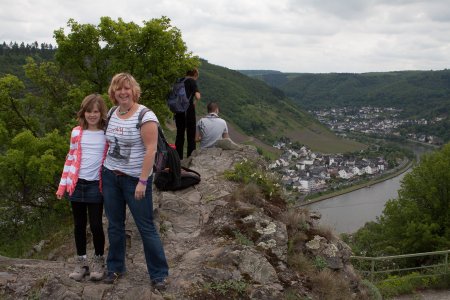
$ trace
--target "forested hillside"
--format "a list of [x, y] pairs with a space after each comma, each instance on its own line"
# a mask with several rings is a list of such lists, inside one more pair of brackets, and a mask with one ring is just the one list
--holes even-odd
[[392, 107], [402, 109], [402, 117], [412, 119], [424, 118], [430, 120], [437, 117], [445, 119], [438, 124], [429, 124], [419, 129], [420, 132], [431, 135], [437, 135], [445, 141], [450, 141], [450, 121], [449, 117], [450, 99], [450, 69], [438, 71], [406, 71], [356, 74], [344, 73], [316, 74], [284, 73], [272, 71], [241, 71], [249, 76], [257, 78], [272, 86], [280, 89], [290, 98], [302, 108], [307, 110], [337, 107], [360, 107], [364, 106], [383, 107]]
[[[244, 134], [257, 138], [270, 145], [273, 141], [283, 137], [288, 137], [295, 141], [307, 145], [313, 149], [324, 152], [343, 152], [359, 149], [363, 146], [355, 142], [338, 138], [314, 119], [310, 115], [299, 108], [290, 100], [284, 94], [281, 90], [269, 86], [259, 80], [253, 79], [235, 71], [208, 63], [205, 59], [201, 61], [199, 83], [203, 99], [198, 115], [200, 116], [206, 111], [205, 106], [208, 101], [215, 101], [219, 103], [222, 116]], [[53, 60], [56, 49], [49, 45], [41, 45], [40, 49], [37, 44], [26, 45], [14, 43], [9, 45], [3, 42], [0, 55], [0, 75], [13, 74], [17, 76], [24, 82], [30, 81], [25, 75], [24, 67], [27, 57], [32, 57], [37, 62]]]
[[385, 107], [390, 106], [404, 109], [405, 113], [411, 116], [421, 116], [436, 115], [442, 113], [447, 113], [450, 106], [450, 69], [440, 71], [410, 71], [354, 74], [346, 73], [313, 74], [276, 73], [272, 72], [256, 75], [267, 83], [280, 89], [289, 97], [306, 109], [311, 109], [327, 107], [352, 106], [361, 106], [368, 105]]
[[20, 45], [16, 42], [11, 42], [8, 44], [4, 41], [0, 46], [0, 76], [3, 76], [7, 74], [12, 74], [17, 76], [23, 79], [25, 76], [24, 68], [23, 67], [26, 63], [26, 57], [32, 57], [38, 61], [43, 60], [49, 60], [53, 59], [55, 51], [54, 47], [50, 44], [43, 43], [39, 46], [37, 42], [30, 44], [19, 43]]
[[250, 78], [236, 71], [208, 63], [203, 59], [200, 69], [199, 85], [201, 89], [204, 104], [210, 101], [215, 101], [219, 103], [221, 114], [228, 121], [236, 125], [248, 135], [253, 136], [270, 143], [283, 136], [307, 145], [313, 149], [324, 152], [343, 152], [361, 149], [362, 145], [353, 141], [345, 140], [338, 138], [304, 111], [295, 105], [290, 99], [286, 98], [281, 90], [269, 86], [258, 80]]

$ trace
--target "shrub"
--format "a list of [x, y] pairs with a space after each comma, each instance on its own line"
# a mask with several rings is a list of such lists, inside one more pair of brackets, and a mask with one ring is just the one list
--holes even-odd
[[405, 276], [395, 276], [397, 275], [389, 276], [389, 278], [378, 283], [377, 282], [377, 286], [383, 296], [384, 297], [388, 298], [404, 294], [409, 294], [413, 292], [417, 289], [424, 289], [429, 288], [433, 286], [438, 285], [439, 281], [438, 276], [430, 277], [420, 277], [420, 273], [414, 272]]
[[294, 234], [298, 231], [306, 231], [310, 228], [308, 223], [309, 219], [309, 213], [307, 209], [291, 209], [286, 212], [285, 212], [283, 216], [283, 220], [285, 220], [285, 223], [290, 233]]
[[306, 256], [302, 253], [297, 253], [299, 254], [292, 254], [288, 256], [288, 266], [298, 272], [300, 272], [306, 274], [313, 274], [315, 271], [315, 267], [312, 261]]
[[260, 165], [253, 161], [245, 160], [241, 162], [236, 164], [233, 170], [228, 170], [224, 172], [225, 178], [232, 181], [239, 182], [246, 184], [254, 183], [259, 187], [264, 195], [267, 199], [271, 199], [272, 197], [279, 196], [280, 190], [280, 185], [275, 177], [275, 175], [267, 173], [263, 166]]
[[308, 298], [304, 298], [299, 295], [295, 289], [289, 289], [289, 288], [285, 290], [283, 294], [283, 300], [297, 300], [310, 299]]
[[239, 231], [237, 230], [236, 229], [233, 233], [235, 238], [239, 244], [249, 246], [253, 246], [254, 244], [250, 239]]
[[205, 283], [203, 287], [207, 290], [213, 291], [216, 295], [217, 294], [224, 296], [226, 295], [229, 296], [237, 294], [238, 295], [244, 295], [248, 287], [248, 283], [244, 281], [240, 280], [224, 280], [226, 281], [221, 281], [209, 283]]
[[341, 276], [336, 276], [336, 273], [328, 269], [326, 269], [312, 276], [311, 277], [312, 288], [314, 292], [318, 295], [320, 300], [345, 300], [352, 299], [352, 293], [348, 282], [344, 280]]
[[329, 241], [334, 241], [338, 240], [338, 238], [334, 232], [334, 230], [329, 226], [323, 225], [319, 225], [321, 226], [314, 227], [310, 232], [310, 234], [314, 235], [318, 235], [324, 237]]
[[316, 256], [314, 260], [314, 266], [315, 266], [317, 270], [321, 271], [325, 269], [327, 266], [328, 265], [326, 261], [323, 257], [319, 256]]
[[237, 188], [237, 189], [233, 191], [232, 195], [232, 199], [236, 201], [247, 202], [257, 206], [263, 201], [264, 201], [264, 196], [262, 193], [260, 188], [254, 183], [250, 183]]
[[368, 280], [362, 280], [361, 283], [368, 291], [368, 295], [370, 300], [382, 300], [383, 298], [379, 290], [373, 283]]

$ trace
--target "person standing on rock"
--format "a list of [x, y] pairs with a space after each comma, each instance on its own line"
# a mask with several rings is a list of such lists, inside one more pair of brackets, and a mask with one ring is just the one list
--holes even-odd
[[[77, 114], [79, 125], [72, 129], [69, 152], [66, 158], [63, 172], [58, 189], [56, 193], [58, 199], [62, 199], [65, 193], [68, 193], [73, 215], [74, 225], [74, 232], [77, 255], [76, 260], [77, 264], [73, 272], [69, 274], [70, 278], [80, 282], [86, 275], [90, 274], [90, 280], [96, 281], [102, 279], [104, 275], [104, 253], [105, 237], [102, 224], [103, 206], [103, 197], [101, 191], [100, 176], [101, 166], [105, 156], [107, 147], [103, 129], [105, 124], [107, 108], [102, 97], [97, 94], [92, 94], [85, 97]], [[87, 257], [86, 248], [86, 230], [88, 217], [93, 239], [95, 252], [90, 269]]]
[[153, 286], [160, 290], [165, 288], [165, 281], [168, 275], [168, 266], [161, 240], [153, 220], [152, 183], [153, 178], [152, 174], [155, 155], [157, 147], [158, 129], [158, 119], [151, 110], [144, 114], [141, 127], [137, 126], [139, 114], [146, 107], [138, 103], [141, 92], [139, 85], [133, 76], [127, 73], [120, 73], [113, 76], [108, 92], [110, 100], [118, 107], [111, 115], [106, 131], [106, 138], [109, 144], [109, 149], [102, 169], [103, 187], [105, 203], [105, 211], [108, 221], [109, 252], [107, 258], [107, 268], [108, 272], [104, 282], [111, 284], [117, 281], [126, 271], [125, 261], [126, 243], [125, 227], [126, 205], [128, 205], [142, 239], [147, 268]]
[[183, 159], [184, 144], [185, 138], [185, 134], [186, 132], [187, 148], [187, 157], [189, 157], [196, 147], [195, 137], [196, 131], [196, 111], [195, 109], [198, 101], [200, 101], [201, 95], [198, 88], [197, 84], [197, 80], [199, 76], [199, 72], [197, 68], [186, 72], [186, 78], [184, 82], [186, 93], [189, 97], [190, 104], [186, 112], [176, 113], [175, 116], [175, 121], [177, 130], [175, 142], [177, 152], [178, 152], [180, 159]]

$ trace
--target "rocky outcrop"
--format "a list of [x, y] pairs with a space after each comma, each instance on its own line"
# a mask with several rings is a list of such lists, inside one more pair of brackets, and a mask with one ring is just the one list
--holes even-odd
[[305, 230], [302, 241], [288, 242], [294, 230], [286, 221], [287, 205], [281, 202], [273, 203], [260, 194], [255, 186], [243, 187], [224, 178], [223, 173], [242, 160], [248, 159], [261, 160], [254, 147], [246, 146], [239, 150], [224, 150], [216, 148], [196, 151], [192, 157], [183, 163], [202, 174], [202, 182], [196, 186], [178, 192], [164, 192], [154, 191], [154, 201], [155, 217], [159, 226], [170, 268], [170, 273], [167, 290], [161, 294], [151, 288], [139, 235], [131, 216], [127, 216], [127, 263], [128, 273], [113, 286], [88, 281], [76, 282], [67, 277], [73, 266], [73, 261], [70, 257], [62, 261], [26, 260], [0, 257], [0, 298], [13, 299], [201, 299], [283, 299], [287, 289], [294, 290], [297, 295], [318, 299], [306, 275], [288, 265], [288, 244], [295, 251], [302, 251], [305, 256], [322, 257], [331, 271], [350, 280], [354, 298], [363, 298], [359, 281], [349, 264], [350, 249], [339, 239], [323, 236], [316, 230], [318, 217], [303, 210], [302, 228]]

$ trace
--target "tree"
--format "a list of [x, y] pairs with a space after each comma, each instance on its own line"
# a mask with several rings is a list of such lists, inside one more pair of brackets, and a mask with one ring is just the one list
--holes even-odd
[[368, 223], [355, 234], [355, 249], [368, 255], [382, 255], [433, 251], [449, 249], [450, 243], [450, 144], [447, 144], [440, 150], [422, 157], [421, 161], [410, 173], [406, 174], [402, 182], [398, 199], [388, 200], [382, 215], [374, 222]]
[[25, 73], [28, 78], [34, 85], [32, 92], [28, 93], [24, 100], [38, 121], [38, 135], [41, 136], [50, 131], [58, 129], [63, 133], [68, 132], [75, 124], [75, 117], [81, 102], [84, 97], [92, 92], [89, 86], [75, 84], [71, 77], [63, 72], [57, 63], [49, 61], [38, 63], [32, 58], [27, 58], [27, 63], [25, 66]]
[[190, 69], [199, 65], [199, 60], [189, 52], [181, 37], [181, 33], [177, 28], [170, 26], [170, 19], [164, 17], [144, 22], [142, 27], [132, 22], [126, 23], [120, 17], [117, 22], [108, 17], [102, 17], [98, 26], [90, 24], [80, 24], [70, 18], [67, 25], [71, 31], [67, 36], [62, 28], [53, 32], [58, 45], [55, 58], [63, 71], [71, 76], [76, 84], [88, 86], [91, 90], [102, 94], [107, 91], [110, 80], [115, 73], [122, 72], [129, 72], [137, 79], [142, 89], [141, 102], [151, 108], [163, 122], [168, 114], [168, 110], [165, 104], [166, 96], [176, 78], [183, 76], [187, 69]]
[[21, 100], [25, 87], [22, 81], [21, 81], [15, 76], [9, 75], [0, 78], [0, 120], [8, 130], [10, 138], [14, 136], [24, 128], [25, 128], [35, 133], [35, 129], [33, 126], [32, 118], [24, 113], [24, 101]]
[[[59, 135], [57, 131], [52, 132], [41, 138], [37, 138], [29, 131], [24, 131], [16, 136], [12, 141], [8, 150], [0, 156], [0, 207], [22, 213], [26, 210], [32, 208], [50, 208], [55, 197], [54, 195], [57, 187], [57, 183], [62, 169], [64, 157], [67, 151], [68, 137], [67, 139]], [[20, 218], [22, 214], [18, 214], [15, 218]], [[9, 222], [11, 219], [0, 222]]]

